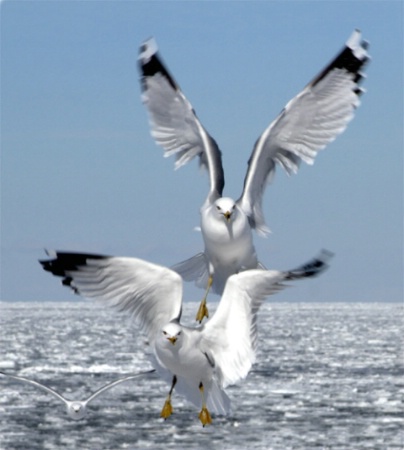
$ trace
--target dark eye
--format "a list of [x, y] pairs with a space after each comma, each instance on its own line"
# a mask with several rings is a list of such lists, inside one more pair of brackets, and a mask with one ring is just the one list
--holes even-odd
[[162, 332], [164, 333], [162, 334], [167, 335], [167, 332], [165, 331]]
[[221, 210], [220, 206], [216, 206], [217, 210]]

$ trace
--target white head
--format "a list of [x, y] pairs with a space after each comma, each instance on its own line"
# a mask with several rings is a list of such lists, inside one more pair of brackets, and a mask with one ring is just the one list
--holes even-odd
[[83, 418], [85, 416], [86, 412], [86, 407], [84, 403], [82, 402], [76, 401], [72, 401], [67, 404], [67, 412], [70, 418], [74, 419], [75, 420], [79, 420]]
[[163, 342], [170, 343], [170, 345], [176, 345], [181, 338], [182, 336], [182, 328], [178, 323], [174, 323], [170, 322], [162, 328], [162, 336]]
[[234, 219], [234, 215], [236, 210], [236, 204], [234, 200], [230, 198], [226, 197], [223, 197], [218, 199], [214, 202], [213, 207], [217, 213], [218, 217], [224, 217], [228, 223], [231, 219]]

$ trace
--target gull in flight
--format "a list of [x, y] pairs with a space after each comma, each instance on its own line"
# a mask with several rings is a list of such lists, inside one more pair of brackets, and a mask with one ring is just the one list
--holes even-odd
[[63, 252], [47, 253], [52, 259], [40, 261], [44, 270], [62, 278], [62, 283], [84, 297], [99, 300], [136, 319], [141, 329], [146, 335], [151, 351], [152, 364], [163, 379], [171, 385], [168, 396], [161, 412], [161, 417], [167, 419], [172, 413], [171, 397], [174, 389], [200, 409], [199, 418], [203, 426], [211, 423], [211, 412], [218, 414], [229, 413], [230, 401], [224, 389], [246, 377], [254, 361], [257, 342], [256, 318], [258, 309], [265, 298], [285, 287], [284, 282], [315, 276], [327, 269], [331, 253], [323, 251], [319, 256], [294, 270], [288, 271], [252, 270], [244, 271], [229, 277], [220, 302], [215, 313], [210, 320], [194, 329], [181, 324], [182, 298], [183, 281], [179, 274], [170, 269], [134, 258]]
[[201, 218], [201, 230], [204, 242], [204, 251], [171, 267], [187, 281], [194, 281], [206, 291], [195, 319], [201, 322], [207, 314], [206, 298], [210, 288], [218, 294], [222, 293], [227, 279], [230, 275], [245, 270], [265, 267], [258, 261], [253, 242], [252, 229], [264, 236], [269, 233], [262, 210], [262, 200], [265, 187], [273, 178], [277, 163], [289, 174], [296, 173], [301, 161], [312, 165], [318, 152], [343, 132], [360, 103], [359, 97], [363, 90], [358, 86], [363, 76], [361, 72], [369, 58], [367, 51], [368, 43], [361, 40], [361, 31], [355, 30], [339, 53], [297, 96], [290, 100], [278, 116], [265, 130], [256, 142], [249, 160], [242, 193], [238, 200], [223, 196], [224, 174], [219, 147], [200, 122], [192, 106], [161, 60], [154, 39], [147, 40], [140, 46], [139, 65], [141, 76], [142, 100], [148, 111], [152, 137], [164, 150], [164, 157], [175, 155], [175, 167], [179, 168], [198, 155], [200, 166], [208, 170], [210, 185], [209, 192], [200, 210]]
[[0, 377], [17, 381], [32, 385], [54, 396], [60, 400], [65, 404], [67, 414], [74, 420], [79, 420], [85, 417], [87, 410], [87, 405], [104, 392], [114, 387], [119, 384], [126, 382], [147, 374], [154, 373], [155, 369], [124, 377], [110, 383], [99, 389], [87, 399], [83, 401], [75, 400], [69, 400], [51, 388], [41, 383], [24, 377], [7, 374], [3, 372], [0, 372]]

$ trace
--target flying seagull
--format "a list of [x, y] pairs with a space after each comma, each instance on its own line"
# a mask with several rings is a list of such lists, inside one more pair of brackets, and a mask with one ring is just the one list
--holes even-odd
[[77, 420], [84, 418], [87, 412], [87, 405], [104, 392], [114, 387], [119, 384], [132, 380], [144, 375], [150, 374], [155, 372], [154, 368], [153, 370], [142, 372], [124, 377], [114, 381], [106, 385], [99, 389], [87, 399], [82, 401], [76, 400], [69, 400], [51, 388], [41, 383], [34, 380], [23, 377], [0, 372], [0, 378], [9, 379], [32, 385], [54, 396], [60, 400], [65, 404], [66, 411], [70, 418]]
[[142, 100], [148, 111], [152, 137], [164, 150], [164, 157], [175, 155], [175, 167], [179, 168], [198, 155], [200, 166], [208, 170], [210, 185], [209, 192], [200, 210], [201, 218], [201, 230], [205, 246], [204, 251], [171, 267], [187, 281], [195, 281], [197, 286], [204, 288], [206, 292], [196, 317], [199, 322], [207, 315], [206, 298], [210, 288], [218, 294], [222, 293], [227, 279], [230, 275], [247, 269], [264, 268], [257, 258], [253, 242], [252, 229], [264, 236], [269, 233], [262, 210], [262, 200], [266, 184], [273, 179], [277, 163], [289, 174], [297, 173], [301, 161], [312, 165], [318, 152], [343, 132], [360, 103], [359, 96], [363, 91], [359, 85], [363, 76], [361, 72], [369, 59], [367, 48], [369, 43], [362, 41], [360, 30], [355, 30], [339, 53], [297, 96], [290, 100], [278, 116], [264, 131], [256, 142], [249, 160], [242, 193], [238, 200], [223, 196], [224, 174], [219, 147], [200, 122], [192, 106], [161, 60], [154, 39], [147, 40], [140, 46], [139, 65], [141, 76]]
[[167, 419], [172, 413], [171, 397], [174, 389], [200, 409], [199, 418], [204, 426], [211, 423], [210, 411], [217, 414], [227, 414], [230, 407], [230, 400], [223, 389], [246, 377], [254, 361], [257, 341], [256, 314], [265, 297], [285, 287], [284, 282], [319, 275], [327, 268], [331, 253], [323, 251], [318, 257], [292, 271], [248, 270], [229, 277], [217, 310], [210, 320], [196, 328], [181, 325], [182, 297], [183, 281], [179, 274], [170, 269], [135, 258], [61, 252], [47, 253], [52, 259], [40, 261], [45, 270], [62, 278], [62, 283], [84, 297], [99, 300], [136, 319], [142, 331], [146, 334], [152, 353], [152, 364], [164, 380], [171, 384], [168, 396], [161, 412], [161, 417]]

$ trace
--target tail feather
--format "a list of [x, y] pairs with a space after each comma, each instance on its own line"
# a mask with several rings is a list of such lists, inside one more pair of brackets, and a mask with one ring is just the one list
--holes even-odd
[[231, 403], [229, 398], [225, 391], [219, 387], [215, 380], [213, 380], [212, 383], [207, 400], [207, 406], [210, 411], [222, 415], [227, 415], [230, 411]]
[[208, 281], [209, 274], [208, 269], [208, 264], [207, 259], [204, 253], [199, 253], [188, 259], [178, 263], [172, 266], [171, 269], [178, 273], [185, 281], [195, 281], [196, 285], [202, 288], [206, 288]]

